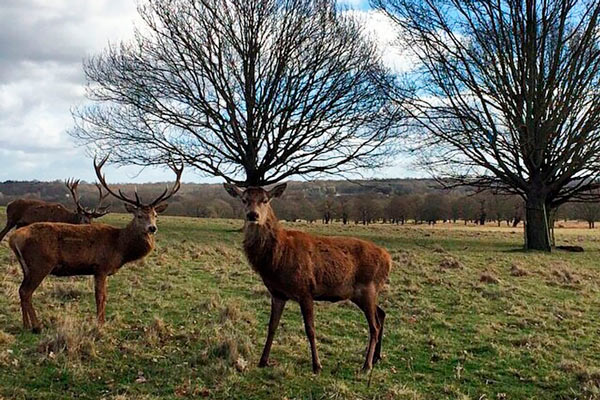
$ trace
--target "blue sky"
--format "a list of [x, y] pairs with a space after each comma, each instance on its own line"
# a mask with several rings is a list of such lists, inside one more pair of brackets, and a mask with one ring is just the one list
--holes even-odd
[[[134, 0], [3, 0], [0, 9], [0, 180], [47, 180], [64, 179], [71, 176], [90, 181], [94, 180], [92, 161], [85, 155], [85, 149], [76, 146], [66, 132], [72, 125], [70, 109], [84, 102], [84, 78], [81, 66], [82, 59], [103, 49], [107, 43], [130, 39], [134, 23], [138, 23]], [[106, 167], [107, 178], [114, 182], [141, 182], [171, 180], [171, 173], [162, 169], [114, 168]], [[401, 163], [381, 171], [364, 171], [365, 177], [419, 177], [419, 171], [411, 171], [407, 163]], [[364, 14], [370, 22], [368, 0], [345, 0], [344, 4]], [[184, 172], [184, 182], [219, 182], [219, 179], [203, 177], [191, 170]], [[373, 22], [375, 35], [386, 33]]]

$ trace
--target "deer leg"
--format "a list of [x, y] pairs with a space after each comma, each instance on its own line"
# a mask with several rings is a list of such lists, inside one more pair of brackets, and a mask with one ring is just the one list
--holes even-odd
[[31, 276], [27, 275], [24, 279], [19, 289], [19, 293], [21, 302], [21, 307], [23, 315], [23, 323], [25, 329], [32, 329], [32, 333], [39, 333], [41, 330], [41, 325], [37, 317], [32, 304], [32, 294], [42, 281], [44, 277], [36, 278], [32, 278]]
[[319, 360], [317, 351], [315, 338], [314, 317], [313, 300], [309, 298], [300, 301], [300, 305], [303, 316], [306, 334], [310, 344], [311, 349], [312, 359], [313, 372], [317, 373], [321, 371], [322, 367]]
[[375, 349], [373, 361], [374, 364], [381, 359], [381, 350], [383, 334], [384, 327], [384, 323], [386, 315], [385, 311], [378, 306], [376, 308], [376, 316], [378, 324], [379, 330], [378, 340]]
[[367, 286], [361, 292], [361, 296], [351, 300], [363, 310], [369, 326], [369, 342], [366, 354], [365, 362], [363, 366], [363, 370], [370, 370], [373, 365], [373, 361], [375, 350], [379, 335], [380, 328], [378, 322], [376, 308], [377, 308], [375, 299], [376, 295], [373, 286]]
[[268, 333], [266, 341], [259, 364], [259, 367], [264, 367], [268, 365], [269, 356], [274, 336], [277, 328], [285, 305], [287, 300], [279, 298], [272, 296], [271, 300], [271, 312], [268, 329]]
[[95, 275], [95, 294], [97, 313], [97, 320], [99, 325], [103, 325], [105, 321], [105, 309], [106, 297], [107, 283], [107, 279], [106, 275]]

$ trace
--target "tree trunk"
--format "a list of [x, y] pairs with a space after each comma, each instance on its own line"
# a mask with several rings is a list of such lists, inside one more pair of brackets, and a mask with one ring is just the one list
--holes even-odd
[[530, 250], [538, 250], [550, 252], [551, 248], [550, 236], [548, 219], [549, 213], [545, 205], [545, 198], [538, 196], [529, 196], [526, 202], [526, 248]]

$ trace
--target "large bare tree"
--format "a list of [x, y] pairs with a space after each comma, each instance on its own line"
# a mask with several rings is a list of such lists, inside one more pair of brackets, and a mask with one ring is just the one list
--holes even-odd
[[598, 21], [600, 2], [587, 0], [371, 0], [374, 6], [388, 14], [398, 25], [401, 44], [411, 50], [418, 66], [410, 77], [415, 89], [407, 104], [420, 150], [435, 174], [456, 183], [507, 191], [521, 195], [526, 203], [526, 246], [531, 249], [550, 250], [549, 219], [552, 210], [570, 199], [592, 200], [584, 194], [596, 184], [600, 168], [600, 41]]
[[88, 81], [87, 95], [91, 102], [73, 111], [76, 125], [70, 134], [96, 151], [113, 153], [110, 159], [122, 164], [161, 165], [176, 157], [205, 174], [220, 177], [240, 185], [266, 185], [297, 175], [342, 173], [358, 168], [380, 166], [392, 152], [391, 133], [387, 122], [390, 111], [385, 90], [391, 76], [381, 63], [377, 47], [350, 16], [337, 8], [334, 0], [147, 0], [137, 8], [145, 25], [136, 30], [134, 41], [109, 46], [105, 51], [86, 60], [84, 70]]

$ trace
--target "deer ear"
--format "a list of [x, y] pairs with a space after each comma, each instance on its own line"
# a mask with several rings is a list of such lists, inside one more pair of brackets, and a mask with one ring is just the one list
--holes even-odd
[[229, 195], [235, 198], [237, 197], [241, 197], [243, 193], [241, 189], [234, 185], [229, 183], [224, 183], [223, 185], [225, 189]]
[[154, 208], [156, 212], [160, 214], [160, 213], [164, 212], [167, 208], [168, 207], [168, 203], [161, 203]]
[[287, 186], [287, 182], [276, 186], [268, 192], [269, 198], [277, 198], [281, 196], [284, 192]]
[[128, 203], [124, 203], [125, 208], [128, 213], [134, 213], [137, 209], [138, 208]]

